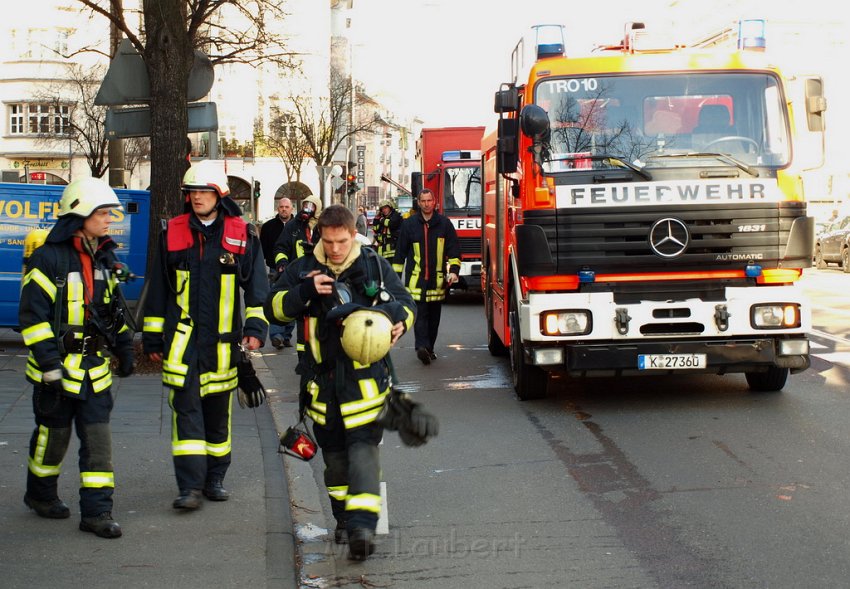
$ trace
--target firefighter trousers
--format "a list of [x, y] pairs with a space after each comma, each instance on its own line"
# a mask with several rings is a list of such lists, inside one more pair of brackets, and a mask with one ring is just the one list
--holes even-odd
[[112, 510], [113, 503], [114, 479], [112, 460], [110, 416], [114, 403], [110, 388], [95, 394], [87, 379], [83, 386], [87, 387], [85, 399], [72, 398], [58, 394], [49, 387], [35, 385], [33, 395], [33, 405], [36, 427], [30, 440], [26, 492], [28, 496], [38, 501], [49, 502], [58, 498], [58, 480], [62, 462], [68, 449], [73, 426], [80, 442], [79, 457], [80, 485], [79, 489], [81, 517], [93, 517]]
[[216, 478], [223, 479], [231, 462], [231, 431], [232, 391], [210, 394], [201, 397], [199, 379], [196, 371], [191, 369], [186, 381], [187, 387], [183, 389], [171, 389], [169, 397], [169, 404], [172, 410], [172, 453], [177, 485], [181, 493], [185, 491], [203, 489], [207, 481]]
[[330, 499], [333, 516], [339, 522], [343, 522], [349, 531], [358, 528], [376, 529], [381, 506], [380, 489], [380, 477], [379, 444], [383, 434], [383, 428], [376, 424], [372, 423], [349, 430], [345, 430], [341, 420], [330, 428], [324, 427], [314, 423], [313, 429], [317, 442], [322, 449], [322, 455], [325, 465], [324, 478]]
[[437, 337], [441, 318], [442, 305], [442, 301], [434, 301], [430, 302], [416, 302], [417, 309], [414, 326], [415, 348], [426, 348], [429, 352], [433, 352]]

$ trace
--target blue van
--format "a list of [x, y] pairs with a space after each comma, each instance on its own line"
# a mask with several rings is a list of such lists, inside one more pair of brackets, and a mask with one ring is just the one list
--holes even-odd
[[[8, 183], [0, 183], [0, 327], [17, 327], [24, 248], [24, 242], [29, 232], [35, 229], [50, 229], [55, 222], [58, 205], [64, 186]], [[123, 211], [114, 211], [115, 218], [110, 227], [110, 234], [119, 246], [118, 257], [137, 275], [136, 279], [122, 285], [122, 290], [128, 300], [138, 299], [142, 286], [146, 263], [150, 209], [150, 195], [149, 191], [116, 189], [116, 193], [123, 206]]]

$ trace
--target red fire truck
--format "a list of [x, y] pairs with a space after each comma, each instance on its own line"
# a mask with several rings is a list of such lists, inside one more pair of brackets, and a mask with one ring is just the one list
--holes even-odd
[[480, 283], [481, 255], [481, 142], [485, 127], [446, 127], [422, 129], [417, 145], [417, 158], [421, 173], [413, 175], [413, 193], [418, 196], [419, 188], [429, 188], [435, 195], [439, 212], [448, 217], [456, 229], [461, 248], [460, 288], [478, 290]]
[[[512, 79], [495, 94], [498, 125], [484, 137], [482, 278], [489, 347], [492, 354], [510, 353], [514, 387], [521, 400], [544, 396], [551, 371], [577, 376], [694, 373], [743, 373], [752, 391], [780, 391], [789, 374], [809, 367], [810, 308], [796, 282], [811, 263], [813, 223], [806, 213], [799, 163], [792, 159], [793, 116], [781, 74], [759, 51], [703, 51], [652, 44], [640, 23], [630, 23], [622, 42], [585, 57], [566, 57], [562, 26], [535, 26], [513, 51]], [[810, 80], [806, 104], [808, 132], [822, 133], [825, 102], [818, 79]]]

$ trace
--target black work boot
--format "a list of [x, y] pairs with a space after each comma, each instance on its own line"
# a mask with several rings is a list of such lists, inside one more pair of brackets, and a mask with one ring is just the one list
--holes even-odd
[[83, 517], [79, 525], [81, 531], [91, 532], [102, 538], [117, 538], [122, 536], [122, 531], [119, 524], [112, 519], [111, 512], [105, 512], [93, 517]]
[[375, 550], [375, 546], [373, 541], [374, 533], [371, 529], [365, 528], [354, 528], [348, 532], [349, 550], [349, 559], [362, 561], [367, 559]]
[[347, 537], [346, 524], [344, 520], [337, 520], [337, 524], [334, 533], [334, 540], [335, 544], [345, 544], [348, 542]]
[[25, 494], [24, 499], [25, 505], [36, 512], [38, 516], [45, 518], [56, 519], [64, 519], [70, 517], [70, 511], [66, 504], [61, 499], [57, 498], [49, 501], [40, 501], [32, 498]]
[[203, 495], [208, 499], [212, 501], [227, 501], [229, 498], [229, 492], [223, 488], [223, 477], [217, 476], [213, 476], [208, 479], [203, 490]]
[[416, 354], [419, 360], [425, 365], [429, 365], [431, 362], [431, 354], [425, 347], [421, 347], [416, 349]]
[[173, 509], [197, 510], [201, 505], [201, 491], [196, 489], [190, 490], [182, 490], [179, 496], [173, 501]]

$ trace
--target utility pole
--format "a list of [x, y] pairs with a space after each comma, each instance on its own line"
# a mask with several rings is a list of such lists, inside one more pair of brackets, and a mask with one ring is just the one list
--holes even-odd
[[[124, 174], [125, 170], [125, 163], [123, 139], [118, 138], [108, 141], [109, 182], [109, 186], [123, 188], [125, 180]], [[110, 54], [114, 58], [118, 50], [119, 45], [121, 41], [121, 33], [115, 23], [111, 21], [110, 28]], [[114, 17], [119, 18], [123, 12], [123, 0], [111, 0], [111, 12]]]

